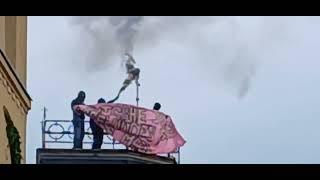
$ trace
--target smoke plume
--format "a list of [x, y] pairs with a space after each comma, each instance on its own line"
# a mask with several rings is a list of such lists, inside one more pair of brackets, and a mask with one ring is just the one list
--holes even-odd
[[[285, 33], [281, 34], [285, 29], [281, 18], [252, 17], [194, 17], [176, 16], [172, 17], [164, 16], [159, 16], [155, 17], [149, 16], [95, 16], [91, 17], [72, 17], [71, 22], [79, 28], [82, 39], [90, 44], [86, 50], [88, 59], [87, 63], [97, 70], [112, 62], [121, 62], [121, 56], [126, 52], [133, 54], [137, 51], [144, 51], [149, 47], [153, 47], [165, 40], [168, 42], [175, 43], [188, 49], [198, 56], [197, 62], [204, 65], [203, 67], [208, 73], [205, 75], [214, 79], [220, 78], [224, 86], [233, 91], [238, 97], [242, 97], [246, 95], [252, 85], [253, 78], [257, 70], [257, 66], [261, 60], [260, 55], [268, 52], [269, 50], [278, 46], [281, 39]], [[213, 67], [209, 69], [206, 67]]]
[[131, 53], [133, 52], [134, 44], [134, 38], [137, 32], [138, 31], [134, 28], [139, 25], [139, 23], [143, 20], [143, 16], [128, 16], [130, 17], [122, 16], [111, 16], [109, 20], [110, 20], [111, 24], [118, 27], [116, 31], [116, 37], [119, 43], [122, 50], [121, 51], [125, 53]]

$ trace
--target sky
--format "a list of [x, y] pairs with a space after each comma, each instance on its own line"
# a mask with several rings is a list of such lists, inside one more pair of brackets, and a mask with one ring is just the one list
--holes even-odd
[[[143, 33], [156, 29], [152, 23], [138, 35], [142, 43], [138, 43], [134, 56], [141, 71], [140, 106], [152, 108], [155, 101], [162, 104], [162, 111], [171, 116], [179, 132], [187, 141], [181, 150], [181, 163], [188, 164], [245, 163], [320, 163], [320, 157], [320, 130], [320, 98], [318, 94], [320, 90], [320, 55], [318, 47], [320, 47], [320, 17], [219, 17], [217, 21], [203, 21], [190, 25], [178, 24], [169, 28], [162, 34], [159, 26], [157, 33]], [[41, 122], [43, 114], [42, 110], [44, 106], [48, 108], [47, 119], [58, 119], [71, 120], [70, 102], [76, 97], [79, 90], [85, 90], [87, 95], [86, 104], [94, 104], [101, 96], [109, 100], [115, 96], [126, 76], [116, 55], [107, 63], [96, 63], [94, 56], [88, 56], [91, 47], [87, 37], [71, 22], [69, 17], [47, 17], [29, 16], [28, 21], [28, 66], [27, 89], [33, 100], [27, 123], [27, 163], [36, 163], [36, 149], [41, 147]], [[248, 70], [248, 65], [254, 64], [254, 74], [250, 76], [250, 86], [247, 93], [241, 99], [237, 95], [240, 80], [244, 77]], [[130, 86], [121, 96], [118, 103], [135, 104], [135, 86]], [[239, 64], [227, 74], [229, 79], [223, 78], [229, 63]], [[164, 24], [171, 19], [163, 19]]]

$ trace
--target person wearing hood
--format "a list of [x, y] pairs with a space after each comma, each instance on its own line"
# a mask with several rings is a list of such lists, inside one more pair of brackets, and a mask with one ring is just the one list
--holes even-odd
[[[101, 147], [103, 143], [104, 130], [96, 124], [92, 118], [90, 118], [90, 127], [92, 131], [93, 136], [93, 140], [92, 149], [101, 149]], [[98, 104], [105, 103], [107, 102], [102, 98], [101, 97], [98, 101]]]
[[78, 95], [71, 103], [71, 108], [73, 113], [73, 117], [72, 121], [74, 128], [73, 150], [74, 149], [82, 149], [83, 143], [84, 134], [85, 134], [84, 130], [84, 126], [85, 114], [83, 113], [77, 112], [74, 108], [75, 105], [84, 105], [85, 96], [86, 96], [84, 91], [80, 91], [78, 94]]

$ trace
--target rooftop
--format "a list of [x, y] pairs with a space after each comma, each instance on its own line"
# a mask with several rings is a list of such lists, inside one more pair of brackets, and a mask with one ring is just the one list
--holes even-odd
[[144, 154], [123, 149], [116, 149], [118, 150], [110, 149], [93, 150], [89, 149], [76, 150], [68, 149], [45, 149], [39, 148], [41, 149], [37, 149], [37, 164], [177, 164], [177, 162], [172, 158], [154, 155], [148, 155]]
[[73, 140], [73, 126], [71, 120], [44, 120], [42, 123], [42, 148], [37, 149], [37, 164], [180, 164], [180, 148], [175, 153], [156, 155], [152, 155], [131, 151], [121, 144], [113, 139], [110, 135], [105, 134], [103, 145], [101, 150], [91, 150], [92, 138], [92, 133], [89, 125], [89, 121], [85, 121], [85, 137], [83, 142], [84, 146], [84, 149], [78, 150], [72, 150]]

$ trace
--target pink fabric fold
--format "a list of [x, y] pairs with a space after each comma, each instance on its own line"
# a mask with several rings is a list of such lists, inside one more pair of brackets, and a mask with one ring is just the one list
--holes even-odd
[[115, 140], [136, 151], [148, 154], [154, 154], [171, 153], [175, 152], [179, 147], [183, 146], [186, 142], [176, 129], [171, 117], [161, 112], [148, 109], [131, 105], [116, 103], [118, 104], [107, 104], [85, 105], [80, 105], [73, 107], [78, 111], [83, 112], [97, 123], [100, 127], [104, 129], [106, 133], [112, 135]]

